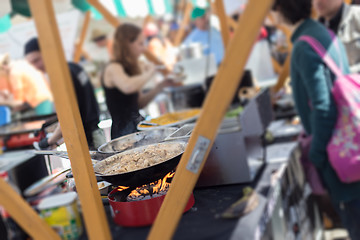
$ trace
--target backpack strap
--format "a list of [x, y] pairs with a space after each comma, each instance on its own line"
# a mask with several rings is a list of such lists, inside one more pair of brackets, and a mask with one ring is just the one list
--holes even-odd
[[343, 74], [341, 70], [340, 69], [329, 55], [322, 45], [315, 39], [313, 37], [306, 35], [299, 37], [300, 42], [301, 41], [304, 41], [308, 43], [314, 50], [322, 59], [334, 74], [339, 78], [343, 76]]
[[[328, 32], [331, 38], [335, 45], [335, 47], [340, 57], [341, 55], [341, 51], [339, 43], [339, 39], [337, 38], [335, 34], [332, 30], [328, 29]], [[340, 70], [344, 71], [343, 70], [344, 68], [343, 66], [343, 62], [341, 61], [339, 61], [340, 65]]]

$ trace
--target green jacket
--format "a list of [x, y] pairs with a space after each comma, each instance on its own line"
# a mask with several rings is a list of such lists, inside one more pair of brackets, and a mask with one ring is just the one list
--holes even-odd
[[340, 49], [336, 48], [332, 41], [327, 29], [319, 23], [310, 19], [306, 19], [294, 32], [292, 38], [293, 45], [291, 65], [291, 83], [295, 105], [303, 125], [306, 132], [313, 137], [310, 149], [310, 159], [318, 170], [334, 202], [345, 201], [349, 201], [360, 198], [360, 182], [349, 184], [342, 183], [337, 176], [330, 164], [327, 156], [326, 147], [331, 137], [337, 118], [337, 114], [336, 105], [330, 91], [333, 81], [335, 81], [335, 77], [325, 65], [321, 59], [308, 43], [296, 40], [303, 35], [308, 35], [318, 40], [327, 50], [338, 66], [342, 66], [344, 73], [349, 73], [349, 67], [345, 50], [339, 40]]

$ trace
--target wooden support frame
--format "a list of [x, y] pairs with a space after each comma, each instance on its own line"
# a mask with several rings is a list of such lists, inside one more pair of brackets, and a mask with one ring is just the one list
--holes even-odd
[[291, 30], [286, 27], [282, 25], [276, 24], [273, 17], [271, 13], [269, 15], [268, 13], [268, 18], [274, 25], [276, 27], [282, 31], [285, 34], [287, 42], [289, 54], [288, 55], [283, 66], [282, 65], [281, 69], [277, 69], [278, 67], [277, 63], [273, 58], [272, 60], [275, 71], [280, 73], [279, 74], [278, 80], [276, 84], [272, 89], [272, 92], [275, 93], [279, 91], [284, 85], [286, 80], [290, 73], [290, 62], [291, 56], [290, 58], [292, 48], [291, 35]]
[[281, 71], [279, 75], [278, 81], [277, 81], [276, 85], [272, 88], [272, 92], [275, 93], [277, 93], [284, 85], [288, 76], [289, 76], [290, 72], [291, 55], [290, 52], [286, 59]]
[[174, 46], [179, 46], [182, 42], [186, 29], [190, 21], [190, 18], [191, 12], [193, 8], [192, 4], [188, 1], [185, 8], [182, 21], [178, 30], [176, 34], [174, 42]]
[[76, 43], [76, 47], [74, 56], [73, 60], [75, 63], [79, 62], [83, 51], [83, 46], [88, 29], [89, 24], [91, 19], [91, 12], [89, 11], [87, 11], [85, 15], [81, 32], [78, 42]]
[[228, 19], [226, 14], [225, 11], [223, 0], [215, 0], [214, 6], [216, 9], [216, 13], [220, 21], [221, 31], [224, 48], [226, 49], [230, 40], [230, 36], [229, 23], [228, 25], [227, 19]]
[[271, 59], [274, 70], [277, 74], [280, 74], [282, 70], [282, 67], [278, 61], [272, 56], [271, 55]]
[[37, 213], [29, 206], [27, 202], [8, 185], [4, 180], [0, 178], [0, 205], [4, 207], [9, 213], [14, 220], [33, 238], [39, 240], [49, 240], [47, 239], [59, 240], [61, 239], [49, 225], [39, 217]]
[[264, 19], [272, 6], [274, 0], [254, 0], [249, 2], [239, 22], [233, 39], [226, 50], [225, 58], [211, 87], [209, 94], [206, 99], [200, 116], [194, 129], [185, 152], [182, 157], [171, 185], [148, 237], [149, 240], [166, 239], [171, 239], [180, 220], [183, 211], [199, 176], [213, 143], [220, 125], [239, 83], [240, 76], [242, 75], [252, 47], [255, 42]]
[[108, 22], [112, 25], [116, 27], [120, 24], [120, 20], [109, 12], [98, 0], [88, 0], [88, 3], [98, 10], [106, 20]]
[[96, 178], [94, 172], [80, 115], [76, 100], [75, 93], [68, 66], [66, 62], [57, 25], [56, 23], [52, 1], [44, 0], [29, 0], [30, 7], [36, 26], [45, 66], [51, 81], [51, 88], [53, 93], [58, 116], [68, 153], [70, 159], [79, 197], [81, 202], [86, 228], [89, 238], [94, 240], [101, 239], [111, 239], [111, 236], [102, 202], [98, 188]]
[[275, 21], [273, 16], [270, 12], [270, 14], [267, 15], [269, 16], [267, 16], [269, 20], [273, 23], [275, 27], [282, 31], [286, 37], [287, 44], [290, 49], [292, 46], [291, 38], [291, 34], [292, 34], [289, 28], [281, 24], [279, 24], [275, 23]]

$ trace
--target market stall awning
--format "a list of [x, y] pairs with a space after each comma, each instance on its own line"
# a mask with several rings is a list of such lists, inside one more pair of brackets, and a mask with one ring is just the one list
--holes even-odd
[[[122, 17], [142, 17], [148, 15], [163, 15], [167, 13], [171, 13], [172, 7], [169, 0], [100, 0], [99, 2], [104, 5], [107, 9], [115, 15]], [[31, 12], [28, 5], [27, 0], [2, 0], [0, 14], [0, 16], [5, 14], [9, 12], [20, 14], [27, 17], [31, 17]], [[94, 16], [98, 16], [99, 13], [89, 4], [87, 0], [71, 0], [72, 5], [76, 8], [84, 12], [90, 10], [95, 13]]]
[[0, 33], [2, 33], [8, 31], [11, 27], [11, 21], [10, 14], [6, 14], [6, 15], [0, 18]]
[[[134, 18], [141, 17], [145, 17], [149, 15], [154, 16], [162, 16], [167, 14], [171, 14], [173, 8], [169, 0], [98, 0], [113, 16]], [[31, 17], [31, 12], [29, 8], [27, 0], [1, 0], [0, 5], [0, 33], [8, 30], [11, 26], [10, 16], [15, 14], [19, 14], [26, 17]], [[83, 12], [90, 11], [92, 12], [92, 18], [99, 20], [104, 17], [93, 7], [89, 4], [87, 0], [71, 0], [72, 5], [76, 8]]]

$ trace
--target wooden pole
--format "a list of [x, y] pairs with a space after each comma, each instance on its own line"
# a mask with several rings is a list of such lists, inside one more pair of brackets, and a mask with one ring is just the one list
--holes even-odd
[[272, 6], [274, 0], [254, 0], [249, 2], [247, 7], [240, 20], [233, 39], [226, 50], [225, 58], [215, 78], [204, 104], [201, 114], [193, 131], [187, 147], [182, 157], [171, 185], [148, 237], [149, 240], [167, 239], [171, 239], [175, 231], [187, 202], [192, 192], [200, 174], [206, 159], [210, 151], [220, 125], [237, 88], [252, 47], [255, 42], [266, 15]]
[[110, 232], [95, 176], [80, 115], [73, 85], [71, 80], [68, 66], [66, 62], [56, 21], [52, 5], [52, 1], [44, 0], [29, 0], [30, 7], [36, 26], [39, 38], [40, 45], [46, 69], [51, 81], [51, 87], [54, 97], [58, 117], [70, 160], [83, 212], [86, 227], [89, 238], [95, 240], [102, 239], [106, 240], [111, 238]]
[[90, 61], [92, 60], [90, 56], [86, 50], [82, 49], [81, 55], [87, 60]]
[[215, 0], [215, 4], [214, 5], [216, 9], [216, 13], [219, 18], [220, 22], [222, 38], [224, 46], [225, 50], [230, 40], [230, 36], [229, 25], [227, 21], [227, 16], [225, 12], [224, 3], [223, 5], [223, 0]]
[[268, 13], [268, 18], [274, 25], [276, 27], [282, 31], [285, 34], [289, 53], [286, 59], [284, 65], [280, 68], [282, 69], [277, 69], [278, 66], [275, 64], [277, 63], [274, 59], [273, 62], [274, 68], [276, 72], [280, 72], [278, 80], [276, 84], [272, 89], [272, 92], [275, 93], [279, 91], [284, 85], [288, 76], [289, 76], [290, 72], [290, 63], [291, 59], [290, 55], [292, 47], [291, 37], [291, 33], [290, 29], [282, 25], [276, 24], [272, 15]]
[[287, 44], [290, 49], [292, 45], [291, 39], [291, 36], [292, 34], [289, 28], [281, 24], [277, 24], [274, 19], [272, 14], [268, 14], [268, 19], [272, 22], [274, 26], [283, 32], [286, 37]]
[[282, 67], [278, 61], [272, 56], [271, 55], [271, 59], [274, 70], [277, 74], [280, 74], [281, 70], [282, 72]]
[[19, 225], [23, 229], [34, 239], [41, 240], [47, 240], [49, 239], [60, 240], [60, 238], [50, 226], [38, 216], [38, 215], [19, 194], [16, 193], [4, 180], [0, 178], [0, 204], [11, 216]]
[[186, 5], [185, 10], [184, 12], [182, 21], [178, 30], [176, 34], [174, 42], [174, 46], [179, 46], [182, 42], [185, 32], [186, 28], [187, 28], [190, 21], [190, 15], [193, 7], [189, 0]]
[[115, 27], [116, 27], [120, 24], [120, 20], [109, 12], [98, 0], [88, 0], [88, 3], [98, 10], [106, 20], [108, 22]]
[[83, 44], [85, 40], [86, 35], [90, 21], [91, 17], [91, 12], [89, 11], [87, 11], [85, 15], [83, 24], [82, 29], [79, 40], [78, 41], [76, 45], [76, 48], [73, 60], [74, 60], [75, 63], [79, 62], [82, 52]]
[[286, 80], [290, 73], [290, 67], [291, 57], [290, 53], [289, 53], [286, 59], [279, 76], [278, 80], [276, 84], [272, 89], [273, 94], [274, 93], [277, 93], [284, 85], [286, 81]]

